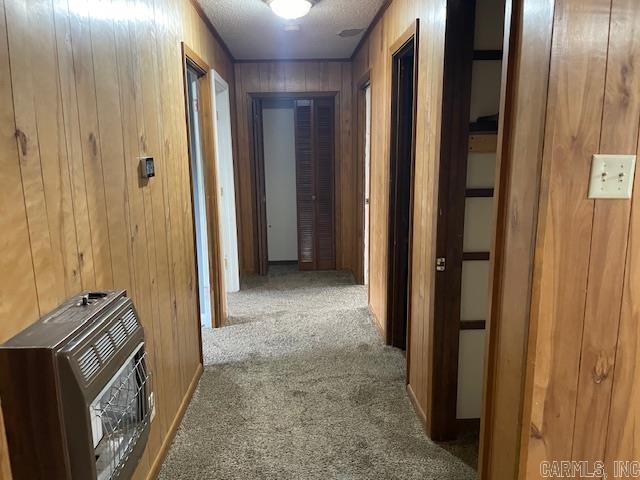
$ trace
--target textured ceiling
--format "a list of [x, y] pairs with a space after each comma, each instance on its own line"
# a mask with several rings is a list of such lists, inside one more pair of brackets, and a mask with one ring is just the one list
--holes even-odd
[[[363, 34], [344, 39], [337, 34], [344, 30], [358, 28], [367, 29], [385, 0], [322, 0], [313, 7], [307, 16], [293, 21], [288, 21], [276, 16], [263, 0], [198, 0], [204, 11], [237, 60], [257, 59], [291, 59], [346, 58], [350, 57]], [[294, 24], [300, 27], [300, 31], [285, 31], [285, 26]]]

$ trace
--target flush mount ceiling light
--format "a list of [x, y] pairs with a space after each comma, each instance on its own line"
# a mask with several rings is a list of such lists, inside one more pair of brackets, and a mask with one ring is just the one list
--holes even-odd
[[296, 19], [304, 16], [308, 14], [312, 6], [312, 2], [308, 0], [272, 0], [269, 4], [275, 14], [283, 18], [290, 20]]

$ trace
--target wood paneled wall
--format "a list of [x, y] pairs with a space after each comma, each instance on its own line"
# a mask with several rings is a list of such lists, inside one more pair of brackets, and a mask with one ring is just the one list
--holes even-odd
[[391, 45], [419, 18], [418, 70], [416, 131], [415, 186], [413, 225], [413, 242], [410, 341], [407, 354], [409, 375], [408, 388], [416, 409], [424, 422], [428, 422], [431, 354], [435, 249], [435, 234], [443, 68], [446, 0], [394, 0], [372, 30], [370, 35], [356, 55], [353, 63], [354, 95], [358, 94], [358, 83], [369, 71], [372, 95], [370, 224], [370, 307], [383, 333], [386, 329], [387, 289], [390, 119], [391, 97]]
[[637, 154], [640, 129], [640, 5], [636, 0], [556, 0], [555, 5], [538, 223], [528, 362], [530, 367], [526, 385], [521, 478], [540, 478], [539, 463], [544, 460], [570, 460], [605, 461], [612, 477], [614, 460], [637, 460], [640, 456], [640, 404], [637, 399], [640, 388], [640, 306], [638, 294], [640, 287], [640, 175], [636, 176], [633, 200], [589, 200], [587, 196], [592, 154]]
[[[490, 335], [498, 344], [489, 360], [494, 370], [488, 380], [495, 404], [484, 433], [493, 432], [495, 444], [485, 459], [490, 468], [483, 478], [539, 478], [542, 460], [574, 460], [605, 461], [612, 475], [612, 461], [640, 459], [640, 409], [637, 399], [640, 388], [640, 305], [637, 293], [640, 286], [640, 176], [636, 176], [634, 200], [588, 200], [587, 191], [593, 153], [636, 154], [640, 132], [640, 4], [633, 0], [515, 0], [517, 35], [515, 41], [505, 107], [508, 122], [502, 132], [508, 144], [502, 154], [511, 164], [501, 171], [501, 208], [496, 214], [502, 222], [497, 244], [501, 258], [493, 284], [502, 283], [492, 299], [492, 321], [498, 318], [501, 327]], [[413, 254], [408, 389], [429, 430], [430, 376], [436, 204], [445, 19], [445, 1], [394, 0], [353, 60], [354, 96], [360, 79], [370, 70], [372, 97], [371, 232], [370, 303], [382, 331], [386, 326], [387, 230], [390, 86], [391, 46], [416, 17], [420, 19], [420, 30]]]
[[237, 133], [238, 144], [236, 162], [236, 184], [238, 211], [238, 225], [240, 244], [239, 252], [242, 272], [252, 273], [257, 271], [256, 254], [257, 247], [254, 243], [254, 225], [255, 203], [251, 161], [252, 140], [250, 136], [250, 94], [275, 93], [336, 92], [336, 110], [338, 119], [336, 131], [336, 186], [335, 190], [336, 208], [336, 269], [354, 270], [358, 246], [356, 242], [357, 228], [356, 166], [354, 162], [352, 135], [352, 81], [351, 66], [349, 62], [330, 61], [272, 62], [237, 63], [235, 67], [236, 91]]
[[[84, 289], [126, 288], [136, 304], [145, 328], [157, 402], [157, 414], [146, 451], [135, 476], [144, 479], [156, 465], [201, 370], [199, 348], [194, 240], [180, 42], [184, 41], [233, 85], [233, 64], [188, 0], [0, 0], [0, 273], [0, 341], [4, 341], [58, 305], [63, 299]], [[156, 162], [156, 176], [144, 188], [138, 184], [138, 156], [152, 155]], [[6, 459], [0, 446], [1, 473], [5, 471]]]
[[[520, 57], [518, 61], [510, 62], [508, 68], [503, 71], [502, 84], [508, 86], [503, 92], [501, 100], [502, 115], [500, 129], [496, 196], [499, 200], [494, 217], [497, 228], [492, 249], [492, 263], [490, 309], [490, 319], [487, 338], [484, 399], [482, 418], [479, 470], [482, 479], [517, 479], [523, 421], [522, 416], [533, 272], [540, 180], [544, 140], [554, 4], [554, 0], [506, 0], [506, 31], [512, 31], [505, 45], [504, 58]], [[535, 14], [524, 15], [527, 11]]]

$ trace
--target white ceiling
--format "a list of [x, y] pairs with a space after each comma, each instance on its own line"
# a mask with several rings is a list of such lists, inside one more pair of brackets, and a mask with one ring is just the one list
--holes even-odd
[[[263, 0], [198, 0], [204, 11], [231, 51], [234, 57], [239, 60], [260, 59], [343, 59], [351, 56], [363, 34], [344, 39], [337, 34], [344, 30], [358, 28], [367, 29], [385, 0], [322, 0], [313, 7], [307, 16], [291, 22], [276, 16]], [[299, 31], [285, 31], [284, 26], [294, 24], [301, 26]]]

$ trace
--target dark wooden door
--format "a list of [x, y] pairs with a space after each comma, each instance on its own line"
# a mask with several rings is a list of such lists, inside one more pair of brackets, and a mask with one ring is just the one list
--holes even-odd
[[415, 151], [415, 131], [414, 127], [415, 105], [415, 39], [411, 38], [393, 57], [393, 75], [390, 171], [389, 238], [388, 276], [387, 342], [396, 347], [406, 350], [409, 312], [409, 306], [412, 216], [413, 166]]
[[475, 1], [463, 0], [450, 0], [447, 5], [447, 20], [445, 41], [444, 87], [442, 105], [442, 119], [436, 248], [434, 318], [434, 345], [432, 362], [433, 382], [440, 387], [432, 389], [431, 426], [431, 439], [443, 441], [456, 439], [457, 430], [457, 401], [463, 250], [463, 243], [469, 128], [471, 97], [475, 15]]
[[297, 193], [298, 236], [299, 265], [301, 270], [324, 270], [335, 269], [334, 167], [335, 161], [335, 110], [333, 97], [306, 100], [297, 100], [295, 106], [296, 189]]

